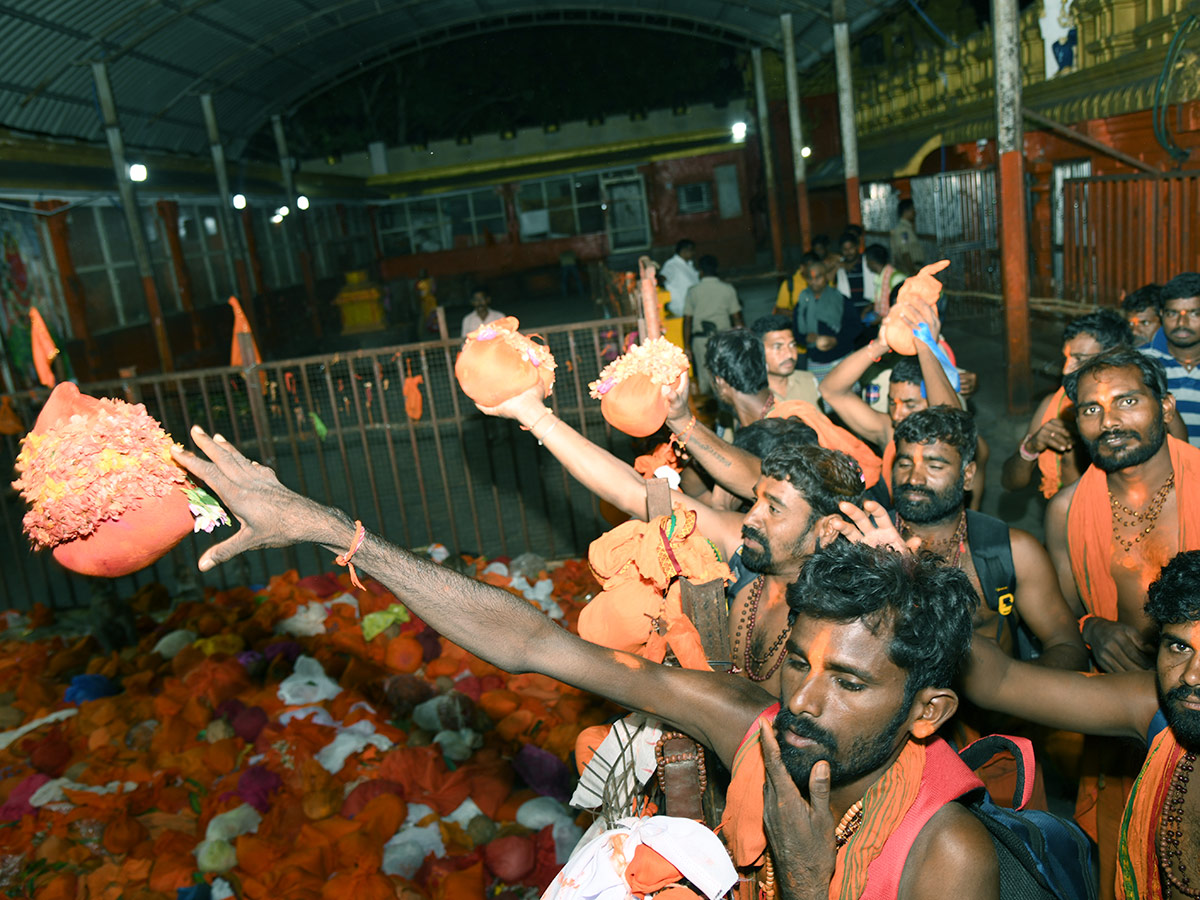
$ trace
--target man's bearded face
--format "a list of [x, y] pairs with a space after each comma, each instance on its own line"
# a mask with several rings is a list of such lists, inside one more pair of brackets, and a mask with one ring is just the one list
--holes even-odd
[[1093, 462], [1104, 472], [1114, 472], [1142, 464], [1154, 456], [1166, 441], [1166, 430], [1162, 406], [1145, 385], [1137, 369], [1112, 369], [1086, 375], [1080, 379], [1077, 423], [1081, 438]]
[[925, 524], [939, 522], [959, 511], [964, 501], [966, 471], [962, 465], [962, 456], [955, 448], [943, 441], [935, 441], [929, 444], [914, 444], [903, 442], [897, 444], [897, 455], [893, 470], [895, 509], [909, 523]]
[[1200, 622], [1193, 621], [1176, 624], [1163, 624], [1156, 667], [1156, 687], [1161, 710], [1180, 743], [1192, 752], [1200, 751], [1200, 680], [1197, 676], [1197, 655], [1200, 651]]
[[[812, 719], [795, 715], [785, 707], [781, 707], [775, 721], [775, 730], [783, 764], [800, 790], [807, 796], [811, 770], [818, 761], [825, 760], [831, 765], [831, 787], [837, 787], [854, 781], [882, 767], [893, 753], [909, 713], [908, 704], [899, 708], [894, 718], [877, 734], [859, 734], [848, 742], [845, 751], [841, 750], [837, 738], [830, 732], [816, 724]], [[800, 747], [794, 746], [786, 739], [789, 733], [811, 741]]]
[[1160, 706], [1168, 723], [1180, 743], [1192, 751], [1200, 750], [1200, 686], [1181, 684], [1164, 692], [1161, 683], [1156, 681]]

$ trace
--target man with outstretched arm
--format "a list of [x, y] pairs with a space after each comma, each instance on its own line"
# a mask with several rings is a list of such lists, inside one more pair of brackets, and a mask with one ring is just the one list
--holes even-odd
[[1018, 716], [1054, 728], [1137, 740], [1148, 745], [1147, 755], [1127, 803], [1115, 847], [1100, 846], [1102, 857], [1115, 851], [1115, 891], [1122, 900], [1196, 897], [1200, 870], [1200, 799], [1195, 791], [1188, 797], [1188, 779], [1200, 749], [1200, 584], [1200, 550], [1176, 555], [1150, 587], [1144, 613], [1157, 630], [1153, 670], [1094, 676], [1036, 667], [1010, 659], [994, 643], [977, 639], [964, 685], [967, 697], [979, 705]]
[[[794, 610], [777, 710], [771, 695], [745, 679], [654, 664], [640, 657], [591, 644], [563, 630], [522, 599], [419, 558], [362, 529], [342, 513], [295, 494], [280, 483], [271, 470], [248, 461], [235, 448], [196, 429], [192, 437], [209, 461], [177, 447], [175, 460], [212, 488], [242, 526], [234, 536], [205, 551], [199, 562], [202, 572], [245, 551], [312, 541], [345, 555], [388, 587], [433, 628], [472, 653], [510, 672], [538, 672], [649, 714], [707, 744], [734, 774], [724, 830], [739, 866], [755, 866], [770, 839], [781, 897], [791, 900], [827, 900], [839, 879], [864, 878], [870, 862], [888, 851], [872, 842], [855, 841], [852, 827], [838, 821], [862, 799], [861, 834], [897, 827], [909, 808], [935, 787], [944, 766], [958, 758], [933, 734], [958, 706], [950, 685], [969, 644], [975, 595], [961, 572], [887, 549], [837, 540], [806, 565], [787, 600]], [[966, 808], [945, 801], [922, 828], [887, 892], [901, 900], [942, 900], [947, 897], [998, 898], [998, 862], [987, 830]], [[839, 519], [838, 533], [871, 532], [896, 542], [896, 534], [848, 504], [842, 507], [858, 526]], [[898, 803], [891, 784], [919, 785], [916, 795]]]

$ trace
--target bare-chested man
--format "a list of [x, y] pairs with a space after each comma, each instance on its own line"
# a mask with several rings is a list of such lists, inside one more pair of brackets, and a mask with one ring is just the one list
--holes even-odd
[[[1040, 491], [1048, 500], [1064, 487], [1076, 482], [1089, 463], [1085, 448], [1077, 441], [1074, 407], [1061, 386], [1039, 405], [1017, 450], [1005, 461], [1001, 481], [1005, 490], [1019, 490], [1027, 486], [1040, 470]], [[1075, 318], [1067, 324], [1063, 334], [1063, 378], [1075, 371], [1098, 354], [1119, 346], [1130, 346], [1133, 340], [1132, 332], [1122, 317], [1108, 309]]]
[[1153, 658], [1154, 625], [1142, 611], [1147, 588], [1165, 563], [1181, 550], [1200, 549], [1200, 450], [1167, 435], [1166, 425], [1175, 418], [1175, 406], [1160, 363], [1136, 351], [1124, 347], [1092, 358], [1065, 378], [1065, 394], [1076, 406], [1079, 435], [1094, 463], [1077, 482], [1057, 494], [1046, 509], [1046, 536], [1064, 596], [1081, 616], [1081, 632], [1100, 668], [1108, 672], [1149, 668]]
[[959, 408], [940, 406], [924, 409], [904, 418], [895, 429], [894, 501], [898, 525], [903, 536], [920, 538], [922, 548], [935, 553], [967, 574], [981, 599], [974, 622], [978, 633], [997, 641], [1008, 654], [1028, 658], [1036, 647], [1025, 646], [1029, 634], [1039, 643], [1038, 665], [1075, 670], [1087, 668], [1089, 654], [1080, 637], [1075, 618], [1057, 587], [1054, 567], [1045, 549], [1034, 536], [992, 517], [965, 508], [965, 487], [975, 472], [976, 427], [971, 416]]

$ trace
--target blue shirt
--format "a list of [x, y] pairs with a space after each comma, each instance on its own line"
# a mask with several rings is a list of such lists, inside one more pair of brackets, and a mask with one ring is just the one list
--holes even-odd
[[1176, 402], [1176, 408], [1187, 429], [1189, 442], [1194, 446], [1200, 446], [1200, 367], [1190, 370], [1176, 360], [1169, 351], [1165, 332], [1160, 328], [1149, 343], [1139, 348], [1140, 352], [1159, 361], [1165, 368], [1169, 389]]

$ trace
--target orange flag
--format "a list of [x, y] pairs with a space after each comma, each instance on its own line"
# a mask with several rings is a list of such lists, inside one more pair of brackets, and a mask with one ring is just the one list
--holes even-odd
[[230, 296], [228, 303], [233, 308], [234, 318], [233, 334], [231, 350], [231, 366], [238, 367], [249, 365], [250, 361], [244, 360], [238, 338], [241, 333], [251, 335], [251, 341], [253, 348], [253, 364], [261, 364], [262, 359], [247, 318], [237, 298]]
[[402, 387], [402, 393], [404, 397], [407, 416], [413, 420], [419, 420], [423, 414], [423, 397], [420, 388], [424, 380], [422, 375], [413, 376], [411, 370], [411, 360], [407, 360], [407, 375], [404, 379]]
[[60, 351], [55, 344], [42, 317], [36, 308], [31, 306], [29, 312], [33, 360], [38, 378], [41, 384], [48, 388], [53, 388], [57, 382], [51, 368], [51, 363]]

